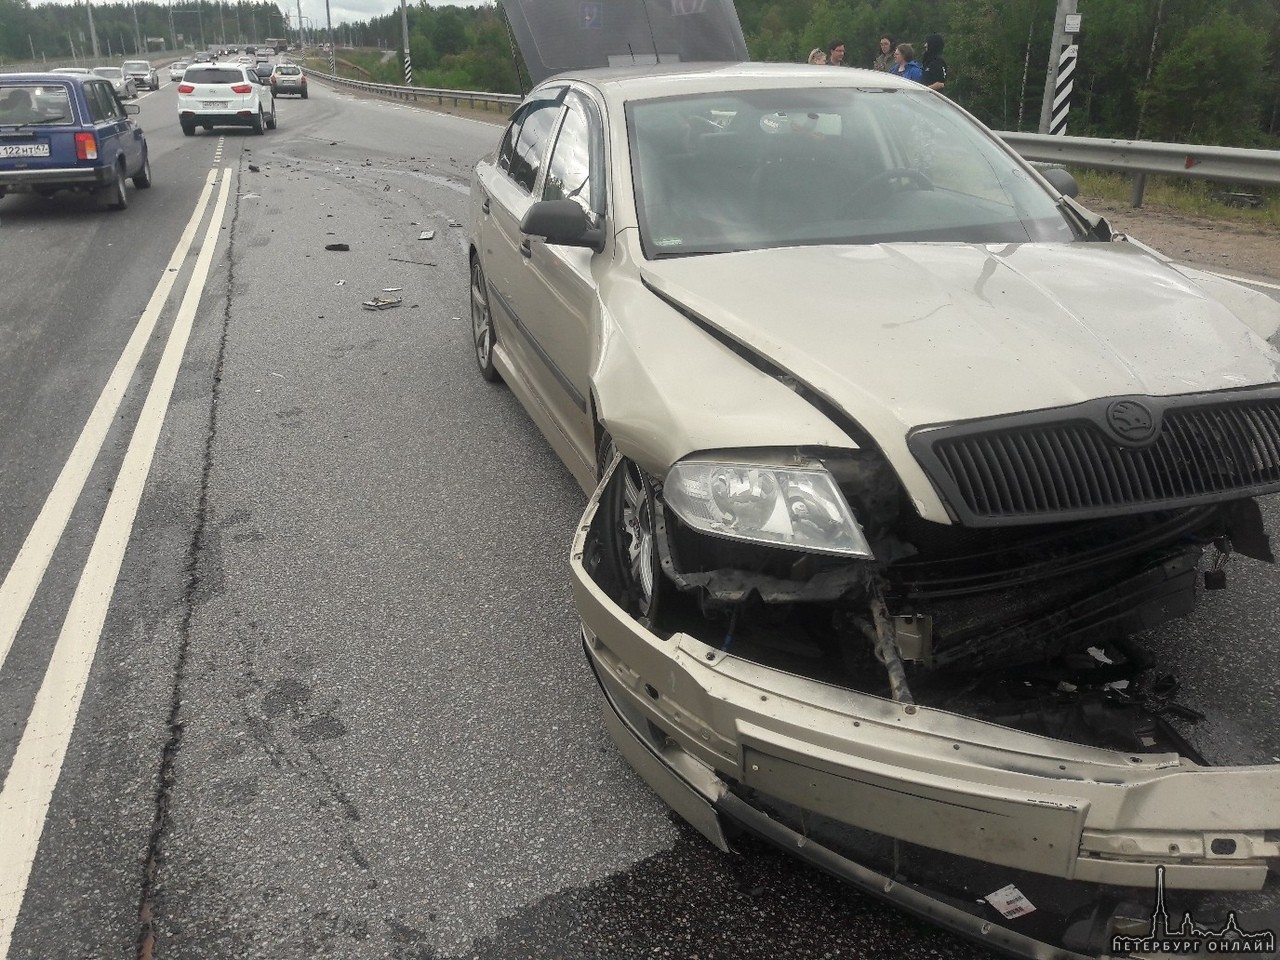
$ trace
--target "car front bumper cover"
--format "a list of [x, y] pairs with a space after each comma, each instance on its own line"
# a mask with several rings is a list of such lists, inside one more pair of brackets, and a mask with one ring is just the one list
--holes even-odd
[[[632, 764], [668, 803], [720, 848], [729, 849], [721, 820], [732, 820], [877, 896], [998, 950], [1028, 957], [1103, 955], [1110, 936], [1142, 930], [1124, 922], [1134, 903], [1149, 905], [1159, 875], [1167, 890], [1256, 891], [1275, 886], [1274, 870], [1280, 859], [1280, 765], [1207, 768], [1174, 753], [1133, 755], [1037, 736], [937, 709], [893, 701], [797, 676], [736, 657], [680, 632], [663, 639], [630, 617], [590, 575], [600, 499], [607, 477], [590, 502], [576, 533], [571, 554], [572, 583], [587, 655], [605, 696], [607, 727]], [[1061, 919], [1004, 917], [981, 899], [1008, 883], [1063, 910]], [[907, 863], [927, 864], [915, 881]]]

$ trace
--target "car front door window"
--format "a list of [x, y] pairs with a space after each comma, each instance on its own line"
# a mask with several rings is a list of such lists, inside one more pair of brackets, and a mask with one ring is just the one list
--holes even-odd
[[601, 154], [598, 132], [600, 128], [594, 107], [578, 95], [573, 93], [566, 101], [566, 112], [549, 161], [542, 194], [543, 200], [573, 199], [580, 203], [587, 212], [599, 215], [603, 213], [603, 206], [598, 196], [599, 190], [598, 178], [592, 176]]

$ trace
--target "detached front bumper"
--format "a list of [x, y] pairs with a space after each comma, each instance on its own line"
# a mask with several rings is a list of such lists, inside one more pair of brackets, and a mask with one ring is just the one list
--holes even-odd
[[[717, 845], [728, 848], [720, 820], [726, 816], [817, 865], [930, 920], [1004, 951], [1030, 957], [1099, 955], [1111, 935], [1143, 933], [1159, 872], [1167, 890], [1259, 891], [1280, 859], [1280, 765], [1206, 768], [1175, 754], [1129, 755], [1037, 736], [928, 707], [902, 704], [775, 670], [722, 652], [682, 632], [663, 640], [634, 621], [591, 576], [601, 485], [584, 514], [570, 554], [573, 585], [586, 651], [606, 698], [608, 728], [632, 764], [665, 800]], [[1037, 908], [1065, 904], [1071, 914], [1054, 928], [1042, 914], [1007, 918], [979, 901], [1013, 881]], [[925, 871], [947, 893], [927, 888], [902, 867], [905, 859], [942, 865]], [[859, 850], [884, 851], [887, 870], [864, 867]], [[1072, 923], [1094, 929], [1078, 935], [1078, 950], [1060, 935]], [[1122, 919], [1134, 902], [1149, 910], [1127, 925]]]

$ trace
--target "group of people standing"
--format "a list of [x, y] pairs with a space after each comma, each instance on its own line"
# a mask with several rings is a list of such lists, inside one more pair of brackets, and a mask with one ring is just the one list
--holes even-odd
[[[879, 52], [871, 66], [873, 70], [890, 73], [921, 83], [935, 90], [944, 91], [947, 78], [947, 66], [942, 54], [944, 43], [943, 37], [935, 32], [926, 38], [922, 60], [917, 60], [914, 46], [909, 43], [896, 43], [893, 37], [886, 34], [879, 37]], [[809, 64], [843, 66], [846, 46], [843, 40], [833, 40], [825, 51], [816, 47], [811, 53], [808, 60]]]

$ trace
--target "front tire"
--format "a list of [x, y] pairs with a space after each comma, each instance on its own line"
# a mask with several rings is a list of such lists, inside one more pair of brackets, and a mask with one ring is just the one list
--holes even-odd
[[266, 118], [267, 129], [274, 130], [277, 128], [277, 117], [273, 100], [273, 106], [272, 113]]
[[[657, 544], [656, 520], [662, 508], [653, 482], [635, 463], [623, 457], [601, 499], [601, 508], [604, 512], [602, 535], [606, 563], [610, 568], [621, 594], [621, 605], [644, 627], [654, 629], [660, 613], [668, 583], [662, 573]], [[599, 461], [602, 472], [607, 469], [616, 450], [611, 439], [606, 434], [601, 441]]]
[[474, 256], [471, 263], [471, 304], [472, 336], [477, 364], [481, 375], [487, 382], [498, 382], [501, 378], [493, 362], [493, 353], [496, 337], [488, 295], [487, 285], [479, 257]]
[[260, 108], [253, 122], [252, 130], [255, 135], [263, 135], [265, 131], [265, 127], [263, 114], [261, 108]]

